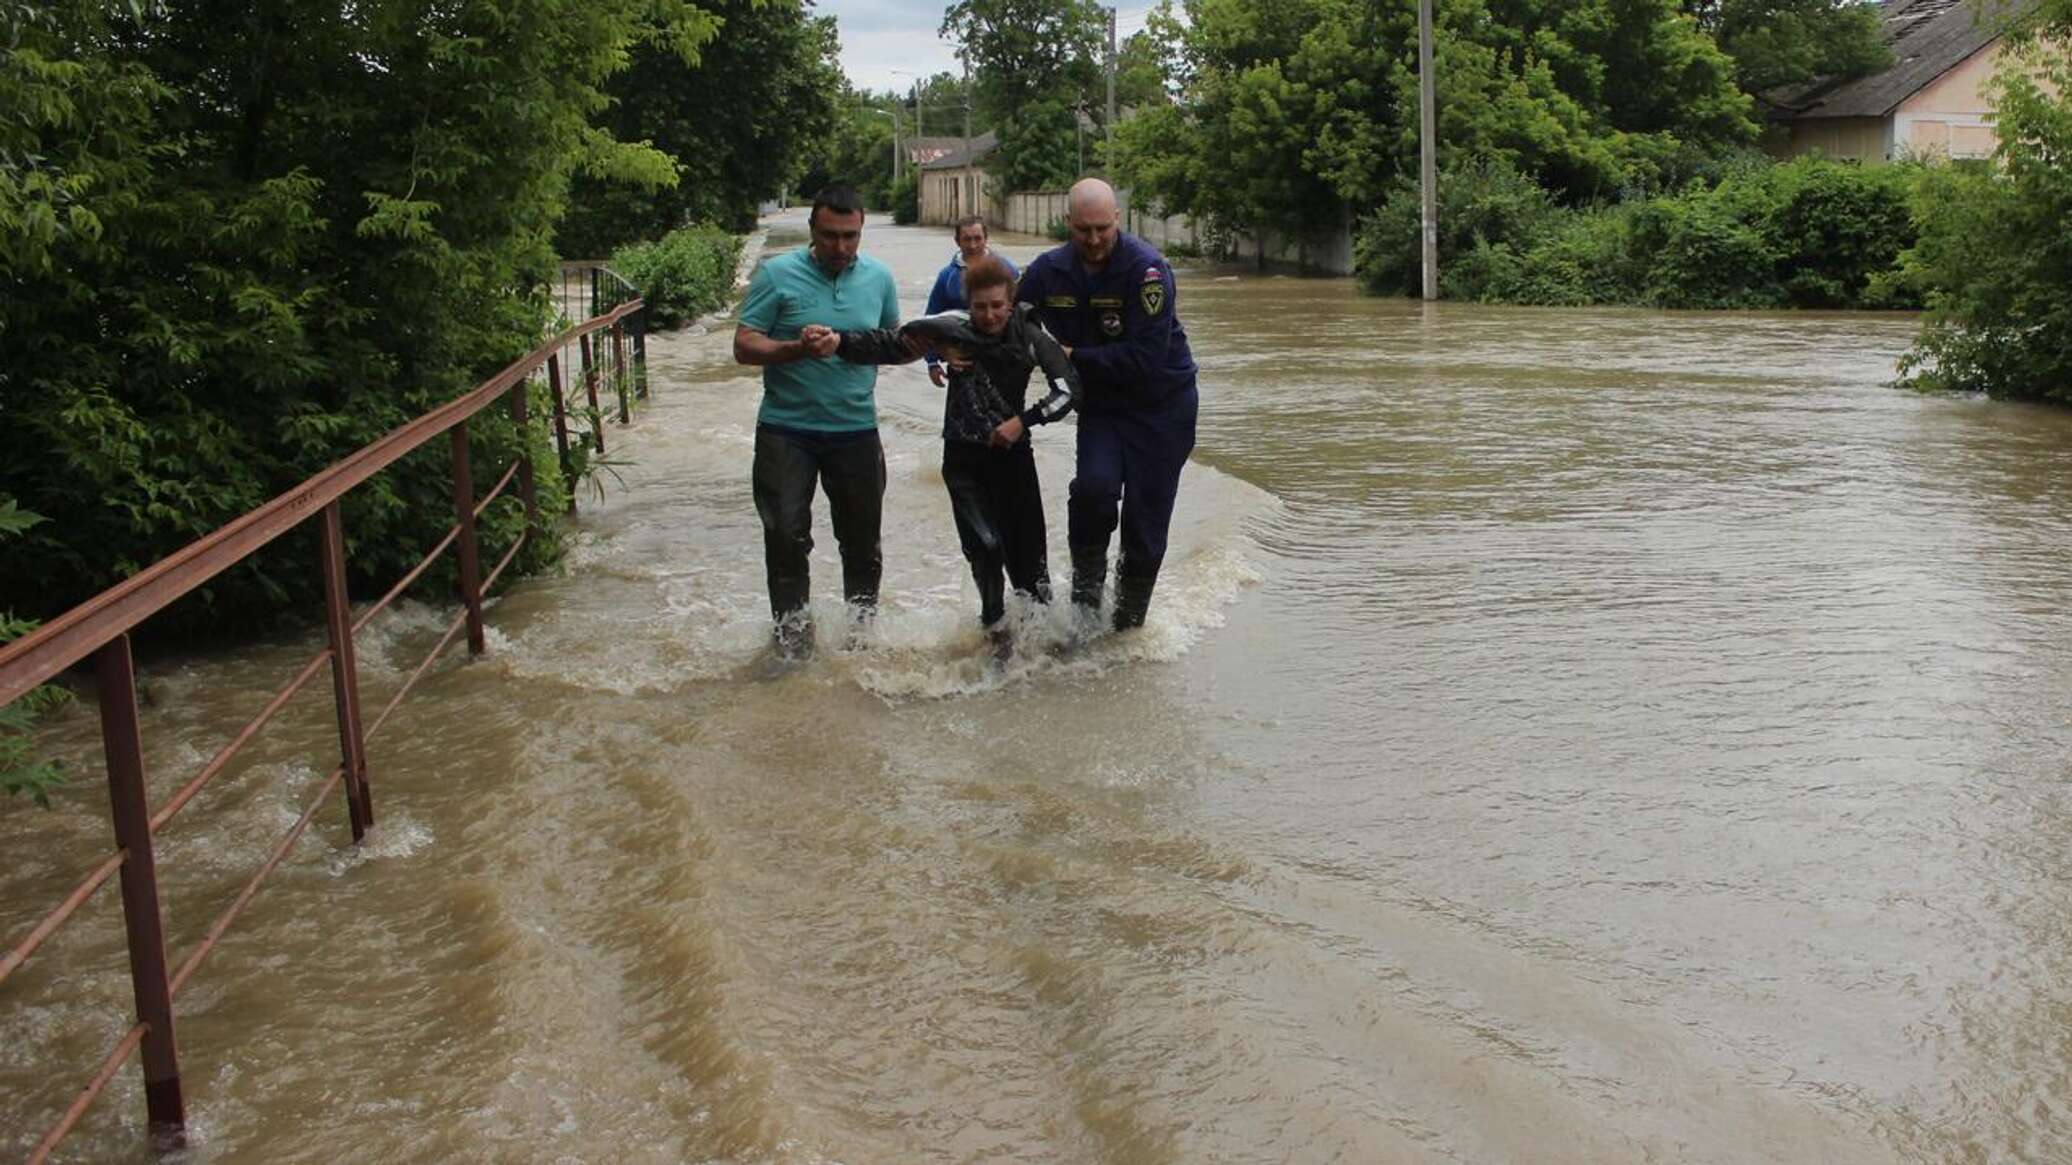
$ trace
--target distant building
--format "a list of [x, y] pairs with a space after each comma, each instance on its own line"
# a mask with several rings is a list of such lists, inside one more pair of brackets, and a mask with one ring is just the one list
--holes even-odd
[[965, 143], [962, 137], [932, 135], [920, 137], [906, 137], [901, 139], [900, 145], [907, 167], [916, 169], [961, 149]]
[[2030, 0], [1887, 0], [1879, 6], [1884, 38], [1896, 61], [1882, 72], [1846, 81], [1820, 82], [1764, 95], [1771, 108], [1772, 151], [1788, 158], [1817, 151], [1829, 157], [1875, 163], [1909, 157], [1984, 158], [1998, 146], [1991, 107], [1983, 92], [2002, 52], [2001, 31], [2009, 16], [2032, 5]]
[[955, 148], [919, 166], [919, 223], [932, 225], [948, 225], [969, 214], [982, 214], [990, 221], [998, 218], [1000, 197], [989, 169], [989, 161], [998, 149], [997, 134], [990, 132], [969, 139], [969, 150], [964, 149], [965, 139], [940, 139], [955, 143]]

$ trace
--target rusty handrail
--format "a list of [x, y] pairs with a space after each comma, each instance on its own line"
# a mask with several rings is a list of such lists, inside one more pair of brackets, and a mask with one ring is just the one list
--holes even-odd
[[[356, 451], [298, 486], [11, 643], [0, 646], [0, 707], [91, 655], [102, 691], [101, 714], [117, 846], [0, 960], [0, 983], [20, 967], [102, 887], [119, 874], [138, 1017], [28, 1158], [38, 1164], [68, 1135], [132, 1052], [143, 1051], [147, 1111], [154, 1145], [176, 1147], [184, 1138], [185, 1107], [180, 1084], [172, 1002], [314, 819], [331, 792], [343, 783], [355, 843], [374, 822], [364, 746], [465, 627], [472, 655], [484, 652], [483, 598], [540, 528], [530, 453], [522, 450], [481, 499], [475, 499], [467, 438], [468, 420], [506, 395], [520, 431], [529, 427], [525, 397], [533, 374], [543, 368], [553, 401], [558, 453], [569, 466], [559, 355], [572, 343], [580, 343], [591, 392], [602, 371], [602, 344], [591, 343], [593, 333], [611, 332], [613, 372], [625, 377], [624, 341], [629, 322], [635, 334], [635, 360], [644, 363], [642, 301], [636, 299], [567, 329], [465, 394]], [[300, 524], [318, 514], [328, 643], [155, 813], [148, 806], [129, 635], [133, 628]], [[176, 969], [168, 969], [155, 871], [155, 837], [328, 662], [333, 672], [342, 762], [319, 787], [299, 819], [271, 847], [265, 860]], [[343, 533], [339, 501], [347, 492], [444, 433], [450, 438], [456, 519], [433, 548], [356, 621], [345, 592]], [[404, 593], [448, 548], [459, 547], [462, 610], [373, 723], [363, 730], [353, 640], [357, 632]], [[516, 480], [526, 521], [486, 578], [480, 578], [476, 523]]]
[[0, 647], [0, 707], [87, 658], [101, 645], [130, 630], [297, 525], [320, 509], [451, 427], [483, 410], [566, 345], [612, 326], [645, 307], [636, 299], [572, 328], [513, 363], [465, 395], [401, 427], [274, 499], [43, 625], [40, 629]]

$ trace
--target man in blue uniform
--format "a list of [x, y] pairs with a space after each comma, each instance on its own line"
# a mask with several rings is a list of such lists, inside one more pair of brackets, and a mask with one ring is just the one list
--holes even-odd
[[[971, 215], [959, 220], [953, 229], [958, 252], [939, 273], [926, 303], [925, 314], [933, 317], [947, 311], [967, 309], [969, 305], [964, 275], [969, 264], [991, 253], [987, 228], [983, 216]], [[947, 379], [940, 359], [931, 353], [927, 359], [929, 374], [936, 387], [946, 387]], [[1013, 278], [1019, 278], [1019, 269], [1004, 256], [995, 255]]]
[[1073, 561], [1072, 600], [1082, 608], [1098, 608], [1107, 581], [1109, 537], [1121, 526], [1112, 624], [1118, 630], [1142, 626], [1166, 549], [1167, 535], [1180, 475], [1194, 444], [1198, 403], [1195, 365], [1184, 329], [1177, 318], [1174, 277], [1165, 258], [1142, 240], [1118, 230], [1118, 207], [1112, 187], [1098, 179], [1086, 179], [1073, 186], [1067, 204], [1071, 241], [1034, 259], [1022, 276], [1017, 298], [1036, 307], [1044, 326], [1065, 346], [1081, 378], [1076, 467], [1068, 498], [1068, 541]]
[[809, 614], [812, 501], [816, 485], [825, 491], [842, 561], [845, 597], [862, 619], [875, 611], [882, 568], [880, 533], [886, 474], [875, 403], [876, 368], [835, 359], [837, 336], [823, 328], [802, 339], [808, 324], [841, 330], [896, 326], [899, 320], [896, 285], [886, 265], [858, 254], [864, 216], [860, 196], [848, 187], [831, 187], [817, 197], [809, 217], [810, 245], [769, 259], [757, 269], [741, 308], [733, 348], [737, 362], [763, 367], [763, 396], [759, 410], [752, 475], [753, 496], [764, 531], [767, 582], [779, 655], [798, 659], [813, 648], [813, 629]]

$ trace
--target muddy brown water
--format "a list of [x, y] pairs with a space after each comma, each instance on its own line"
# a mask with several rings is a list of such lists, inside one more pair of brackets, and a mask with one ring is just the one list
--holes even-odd
[[[2072, 808], [2067, 796], [2072, 418], [2043, 410], [1889, 389], [1912, 318], [1515, 310], [1360, 298], [1349, 284], [1193, 266], [1180, 276], [1180, 307], [1203, 365], [1201, 447], [1184, 483], [1172, 554], [1146, 630], [988, 668], [936, 466], [938, 397], [917, 368], [888, 372], [879, 388], [889, 459], [886, 613], [870, 638], [772, 676], [758, 532], [746, 485], [758, 380], [729, 362], [727, 326], [653, 340], [654, 402], [613, 447], [625, 484], [584, 503], [565, 572], [520, 583], [494, 605], [489, 655], [442, 666], [372, 747], [379, 829], [356, 850], [334, 805], [187, 990], [178, 1009], [196, 1162], [1180, 1162], [2063, 1161], [2072, 1084]], [[0, 990], [0, 1154], [25, 1152], [125, 1025], [128, 987], [111, 893]], [[160, 860], [176, 959], [295, 814], [335, 748], [321, 684], [259, 751], [168, 829]], [[94, 716], [75, 708], [43, 738], [80, 772], [53, 812], [0, 804], [0, 935], [12, 941], [106, 842]], [[145, 724], [156, 785], [190, 773], [316, 642], [292, 637], [152, 666]], [[60, 1159], [143, 1161], [140, 1086], [128, 1067]], [[369, 703], [380, 706], [445, 614], [417, 604], [369, 629], [361, 650]], [[865, 247], [893, 266], [911, 312], [951, 249], [943, 233], [871, 223]], [[1059, 567], [1072, 424], [1037, 434]], [[827, 620], [839, 572], [822, 505], [814, 571]], [[1029, 642], [1063, 634], [1053, 618], [1023, 612]]]

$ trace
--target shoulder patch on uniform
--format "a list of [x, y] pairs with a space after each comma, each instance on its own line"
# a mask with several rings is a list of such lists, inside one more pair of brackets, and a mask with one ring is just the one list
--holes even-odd
[[1158, 316], [1166, 303], [1166, 291], [1162, 281], [1147, 281], [1140, 288], [1140, 301], [1146, 316]]
[[1156, 264], [1146, 269], [1143, 278], [1144, 282], [1162, 281], [1162, 273]]

